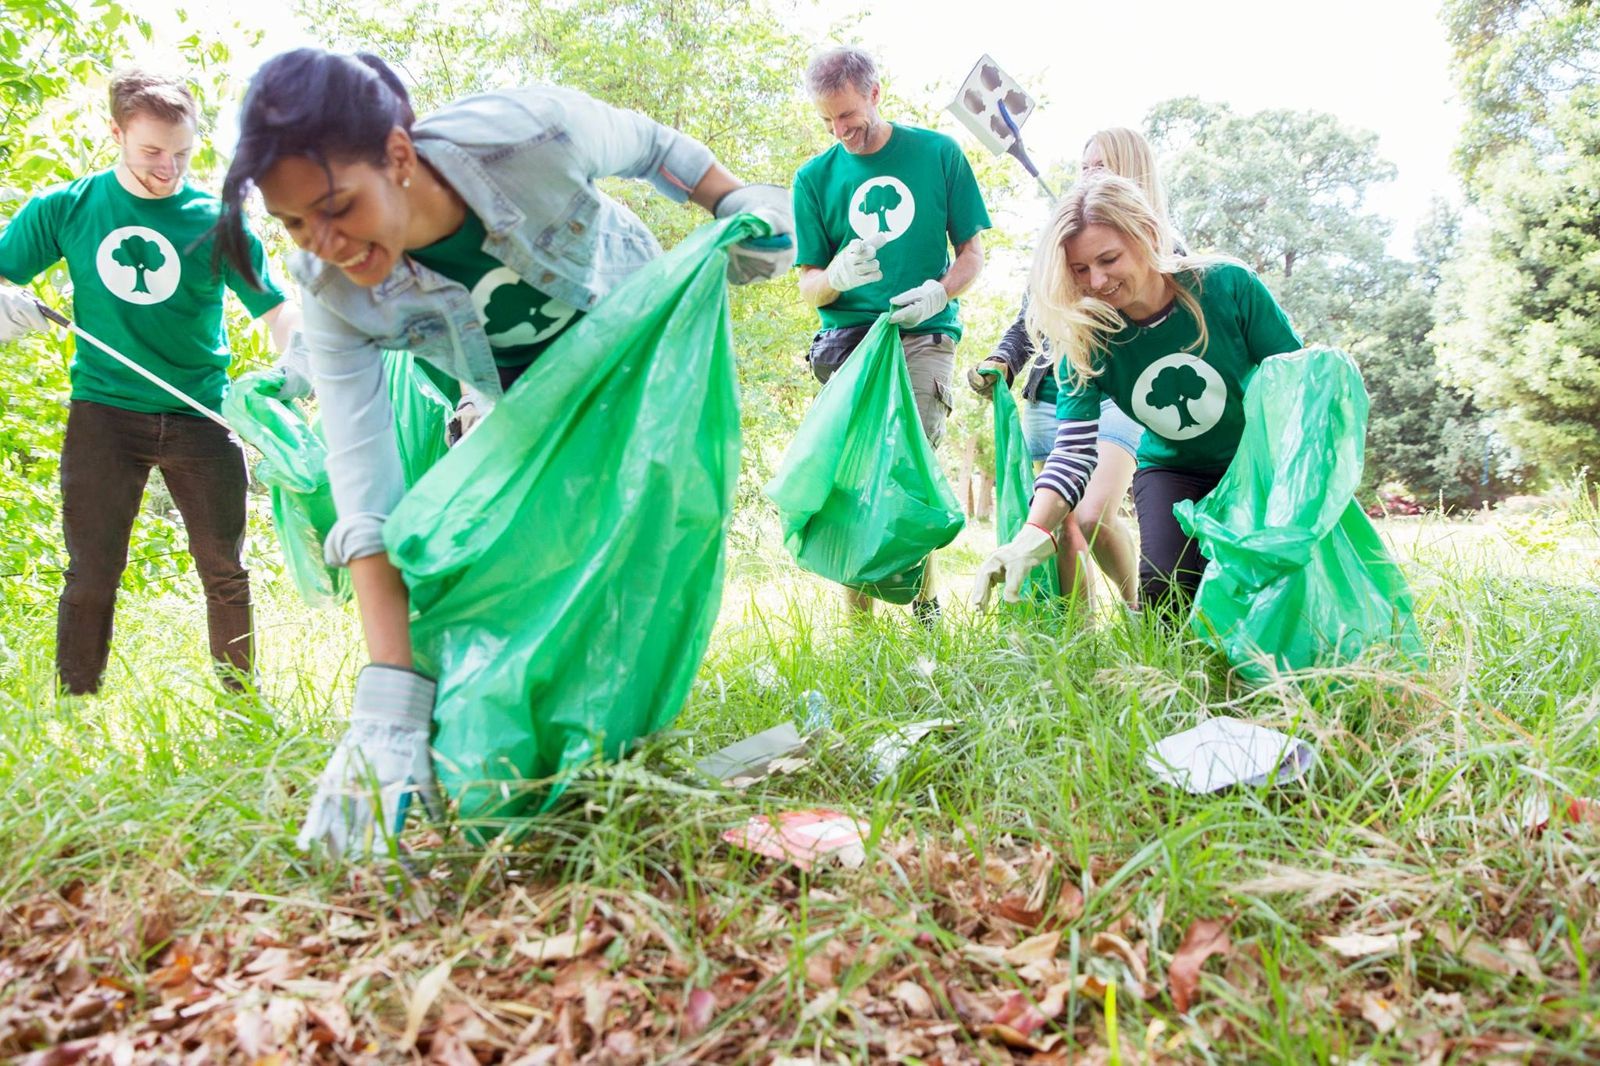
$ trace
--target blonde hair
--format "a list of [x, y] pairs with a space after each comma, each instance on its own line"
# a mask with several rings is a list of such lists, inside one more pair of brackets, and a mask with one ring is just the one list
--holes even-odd
[[1104, 340], [1124, 328], [1127, 320], [1109, 304], [1082, 290], [1068, 263], [1066, 245], [1091, 225], [1103, 225], [1117, 232], [1127, 242], [1130, 252], [1164, 276], [1178, 301], [1195, 319], [1200, 334], [1190, 349], [1203, 353], [1209, 336], [1197, 294], [1173, 276], [1182, 271], [1202, 271], [1223, 258], [1177, 255], [1171, 224], [1154, 210], [1138, 184], [1126, 178], [1109, 173], [1091, 175], [1072, 186], [1058, 202], [1038, 242], [1030, 277], [1026, 327], [1035, 347], [1047, 344], [1056, 357], [1058, 381], [1063, 362], [1070, 368], [1071, 387], [1078, 388], [1101, 372], [1095, 365], [1095, 354], [1104, 348]]
[[1139, 186], [1151, 207], [1158, 216], [1170, 222], [1168, 203], [1155, 155], [1148, 141], [1137, 131], [1123, 126], [1098, 130], [1088, 138], [1084, 146], [1085, 153], [1091, 145], [1098, 147], [1106, 168], [1113, 174], [1132, 180]]

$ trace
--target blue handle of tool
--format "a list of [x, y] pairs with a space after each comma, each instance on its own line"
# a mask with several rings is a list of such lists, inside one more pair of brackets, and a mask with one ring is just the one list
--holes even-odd
[[756, 237], [747, 239], [739, 243], [750, 248], [763, 251], [770, 251], [786, 249], [793, 246], [793, 239], [787, 235], [771, 235], [773, 236]]

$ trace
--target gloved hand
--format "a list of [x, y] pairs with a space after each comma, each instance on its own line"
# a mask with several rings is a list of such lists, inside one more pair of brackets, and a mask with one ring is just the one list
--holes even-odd
[[[413, 796], [420, 796], [432, 817], [441, 817], [442, 809], [435, 786], [429, 749], [429, 732], [436, 691], [436, 683], [409, 669], [369, 663], [358, 677], [353, 701], [350, 727], [318, 781], [317, 790], [297, 840], [302, 851], [322, 842], [334, 859], [347, 855], [360, 859], [383, 853], [388, 838], [399, 835]], [[375, 822], [373, 801], [376, 794], [380, 822]]]
[[0, 343], [12, 341], [32, 332], [48, 329], [48, 323], [32, 294], [21, 288], [0, 284]]
[[1030, 522], [1024, 526], [1010, 542], [997, 548], [977, 571], [970, 600], [972, 606], [981, 612], [987, 608], [992, 586], [1004, 580], [1004, 597], [1007, 602], [1020, 602], [1022, 585], [1028, 574], [1034, 567], [1054, 557], [1057, 550], [1057, 543], [1053, 535], [1043, 528]]
[[949, 296], [941, 282], [936, 279], [931, 279], [918, 286], [892, 297], [890, 303], [899, 309], [890, 315], [890, 321], [903, 328], [915, 327], [933, 317], [945, 308], [949, 301]]
[[448, 424], [447, 435], [448, 443], [453, 447], [473, 431], [492, 407], [488, 399], [470, 386], [463, 385], [460, 399]]
[[1009, 366], [1003, 358], [992, 356], [967, 371], [967, 379], [970, 387], [982, 398], [987, 398], [992, 394], [997, 378], [1002, 376], [1007, 388], [1012, 384], [1013, 376]]
[[875, 235], [866, 239], [858, 238], [850, 241], [832, 260], [826, 270], [827, 284], [837, 292], [842, 293], [866, 284], [881, 280], [883, 275], [877, 259], [877, 251], [885, 241], [883, 237]]
[[302, 333], [297, 330], [291, 336], [287, 347], [275, 362], [274, 369], [282, 372], [283, 382], [277, 397], [284, 402], [310, 397], [314, 391], [309, 368], [309, 353]]
[[720, 220], [743, 212], [755, 215], [771, 225], [772, 235], [743, 241], [729, 248], [728, 279], [730, 284], [740, 285], [780, 277], [794, 267], [796, 256], [792, 202], [789, 190], [780, 186], [767, 184], [745, 185], [722, 196], [717, 203], [713, 215]]
[[273, 372], [281, 376], [282, 380], [277, 396], [284, 402], [310, 397], [314, 391], [310, 379], [294, 366], [280, 360], [273, 368]]

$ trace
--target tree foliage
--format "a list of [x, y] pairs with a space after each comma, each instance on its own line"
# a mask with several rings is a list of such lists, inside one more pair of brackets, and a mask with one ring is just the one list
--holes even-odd
[[1477, 404], [1493, 412], [1508, 434], [1549, 477], [1565, 478], [1574, 468], [1600, 465], [1600, 264], [1600, 88], [1600, 6], [1589, 0], [1448, 0], [1442, 14], [1454, 53], [1453, 66], [1467, 112], [1456, 159], [1475, 210], [1459, 256], [1444, 271], [1436, 331], [1447, 381], [1471, 393]]
[[1336, 344], [1366, 324], [1358, 320], [1379, 284], [1389, 223], [1364, 207], [1370, 186], [1394, 177], [1395, 168], [1377, 155], [1377, 134], [1350, 129], [1329, 114], [1276, 109], [1241, 115], [1227, 106], [1184, 97], [1157, 104], [1146, 117], [1146, 130], [1162, 159], [1173, 218], [1191, 250], [1213, 251], [1240, 258], [1267, 281], [1307, 341]]
[[[1431, 334], [1439, 267], [1455, 246], [1456, 220], [1442, 204], [1421, 232], [1415, 261], [1398, 260], [1385, 251], [1390, 224], [1364, 206], [1371, 187], [1394, 176], [1395, 168], [1378, 155], [1376, 134], [1346, 127], [1330, 114], [1277, 110], [1244, 114], [1190, 97], [1159, 103], [1146, 118], [1147, 131], [1163, 160], [1174, 220], [1191, 250], [1232, 255], [1253, 267], [1272, 290], [1307, 343], [1345, 347], [1361, 365], [1371, 401], [1366, 471], [1369, 487], [1392, 483], [1421, 498], [1454, 507], [1474, 505], [1503, 485], [1509, 466], [1504, 447], [1466, 396], [1441, 381]], [[1482, 471], [1486, 446], [1493, 476], [1485, 483]]]
[[1591, 0], [1446, 0], [1441, 13], [1452, 51], [1454, 75], [1468, 114], [1456, 152], [1457, 167], [1474, 191], [1486, 164], [1504, 152], [1532, 144], [1536, 151], [1555, 146], [1551, 119], [1574, 94], [1600, 77], [1600, 7]]
[[1468, 238], [1463, 254], [1445, 270], [1439, 326], [1434, 333], [1450, 378], [1471, 391], [1478, 403], [1503, 414], [1508, 434], [1555, 476], [1565, 476], [1574, 466], [1600, 470], [1600, 116], [1600, 92], [1590, 90], [1575, 94], [1549, 117], [1554, 151], [1542, 151], [1531, 144], [1507, 150], [1480, 172], [1479, 203], [1484, 221]]

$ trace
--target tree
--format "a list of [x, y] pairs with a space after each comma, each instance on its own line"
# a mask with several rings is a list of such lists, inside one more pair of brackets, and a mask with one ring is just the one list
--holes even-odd
[[1458, 253], [1460, 220], [1447, 203], [1437, 200], [1415, 238], [1415, 263], [1391, 262], [1392, 277], [1385, 287], [1389, 295], [1372, 317], [1372, 329], [1352, 342], [1351, 354], [1363, 368], [1370, 404], [1365, 471], [1367, 488], [1396, 485], [1422, 502], [1450, 509], [1475, 508], [1510, 491], [1522, 471], [1503, 435], [1467, 393], [1449, 384], [1442, 375], [1431, 333], [1435, 326], [1436, 295], [1443, 267]]
[[1179, 363], [1164, 368], [1157, 374], [1147, 394], [1146, 403], [1155, 408], [1176, 407], [1179, 415], [1179, 430], [1198, 425], [1198, 420], [1192, 417], [1188, 408], [1188, 402], [1202, 398], [1206, 391], [1206, 382], [1194, 368], [1187, 364]]
[[1363, 208], [1370, 186], [1394, 177], [1395, 168], [1377, 155], [1377, 135], [1348, 128], [1328, 113], [1267, 110], [1241, 116], [1228, 107], [1185, 96], [1155, 105], [1145, 119], [1146, 130], [1162, 159], [1173, 219], [1190, 250], [1216, 252], [1240, 258], [1265, 279], [1307, 341], [1345, 346], [1348, 337], [1368, 327], [1361, 316], [1380, 294], [1389, 223]]
[[161, 269], [167, 259], [158, 244], [138, 234], [132, 234], [124, 239], [112, 253], [112, 260], [135, 271], [135, 283], [132, 292], [150, 293], [145, 277], [148, 271]]
[[1575, 467], [1600, 468], [1600, 208], [1600, 89], [1589, 86], [1555, 108], [1548, 117], [1552, 148], [1531, 145], [1504, 150], [1478, 172], [1479, 205], [1485, 221], [1467, 237], [1463, 253], [1445, 269], [1440, 291], [1439, 324], [1432, 334], [1450, 381], [1470, 391], [1478, 405], [1502, 414], [1507, 434], [1553, 475], [1565, 475]]
[[1573, 94], [1600, 77], [1600, 7], [1591, 0], [1446, 0], [1441, 13], [1453, 54], [1454, 74], [1467, 113], [1455, 161], [1471, 192], [1476, 191], [1488, 163], [1506, 151], [1530, 145], [1538, 152], [1555, 147], [1551, 118]]
[[864, 199], [859, 211], [865, 214], [876, 214], [879, 234], [891, 231], [886, 217], [888, 212], [900, 206], [903, 198], [895, 187], [889, 184], [880, 184], [870, 189]]

